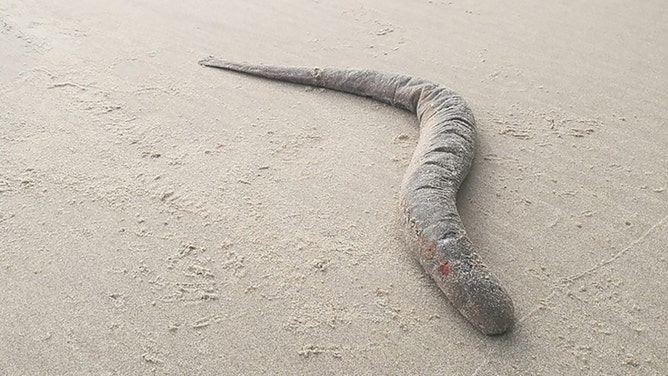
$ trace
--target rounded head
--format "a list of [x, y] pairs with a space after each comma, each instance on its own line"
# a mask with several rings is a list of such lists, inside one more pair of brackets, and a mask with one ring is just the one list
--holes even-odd
[[424, 267], [428, 271], [451, 302], [468, 321], [485, 334], [490, 335], [500, 335], [511, 329], [514, 323], [514, 307], [511, 299], [496, 277], [491, 274], [478, 255], [472, 251], [472, 243], [464, 236], [457, 238], [449, 238], [436, 242], [431, 258], [421, 260]]

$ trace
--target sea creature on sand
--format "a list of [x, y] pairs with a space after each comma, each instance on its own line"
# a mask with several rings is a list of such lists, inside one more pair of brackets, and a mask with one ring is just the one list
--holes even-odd
[[514, 320], [514, 309], [511, 299], [496, 277], [490, 272], [476, 252], [466, 233], [456, 207], [456, 195], [472, 164], [475, 150], [475, 120], [472, 112], [463, 99], [453, 91], [438, 84], [408, 75], [390, 74], [368, 70], [269, 66], [237, 63], [210, 57], [199, 61], [201, 65], [244, 73], [271, 79], [326, 88], [372, 98], [416, 114], [420, 122], [419, 140], [402, 183], [400, 198], [409, 245], [416, 253], [424, 269], [435, 281], [450, 301], [471, 324], [487, 335], [500, 335], [512, 327]]

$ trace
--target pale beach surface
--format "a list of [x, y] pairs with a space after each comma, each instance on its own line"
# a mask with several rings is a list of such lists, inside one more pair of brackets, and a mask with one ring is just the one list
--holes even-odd
[[[68, 1], [50, 2], [3, 0], [0, 9], [0, 375], [667, 375], [668, 361], [668, 4], [664, 1], [501, 2], [491, 1], [240, 1]], [[265, 80], [198, 66], [198, 59], [211, 56], [254, 63], [371, 69], [415, 75], [446, 85], [466, 98], [478, 119], [478, 148], [473, 168], [459, 195], [459, 209], [474, 245], [514, 299], [517, 322], [512, 332], [495, 338], [480, 334], [458, 314], [404, 246], [399, 229], [399, 186], [418, 136], [416, 118], [407, 112], [352, 95]]]

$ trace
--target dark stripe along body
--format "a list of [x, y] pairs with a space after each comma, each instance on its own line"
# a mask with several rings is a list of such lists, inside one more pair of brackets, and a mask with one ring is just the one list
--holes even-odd
[[490, 335], [502, 334], [512, 327], [514, 319], [514, 308], [510, 298], [497, 279], [489, 271], [475, 251], [467, 236], [456, 207], [456, 194], [472, 163], [475, 147], [475, 119], [465, 101], [453, 91], [434, 83], [415, 77], [364, 70], [267, 66], [235, 63], [208, 57], [200, 62], [201, 65], [240, 72], [271, 79], [326, 88], [372, 98], [415, 113], [420, 121], [419, 140], [402, 183], [401, 202], [410, 245], [417, 254], [425, 270], [436, 282], [451, 302], [467, 320], [484, 333]]

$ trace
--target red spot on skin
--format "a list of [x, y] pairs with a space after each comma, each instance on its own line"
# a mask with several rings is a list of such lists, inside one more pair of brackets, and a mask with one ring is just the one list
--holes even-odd
[[448, 276], [451, 270], [452, 266], [448, 261], [441, 263], [438, 267], [439, 272], [444, 276]]

